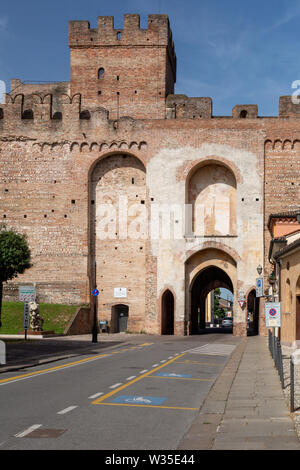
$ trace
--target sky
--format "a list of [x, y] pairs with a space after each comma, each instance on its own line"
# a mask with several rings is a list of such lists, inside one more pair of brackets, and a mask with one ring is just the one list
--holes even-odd
[[115, 16], [115, 28], [122, 28], [124, 13], [140, 13], [142, 28], [147, 27], [147, 14], [169, 14], [177, 58], [177, 80], [174, 93], [190, 96], [208, 96], [213, 98], [213, 115], [230, 115], [235, 104], [258, 104], [260, 116], [278, 115], [278, 96], [295, 93], [291, 83], [300, 79], [300, 33], [299, 29], [300, 13], [300, 0], [184, 0], [116, 0], [112, 1], [94, 0], [79, 1], [75, 0], [15, 0], [11, 2], [1, 2], [0, 11], [0, 80], [4, 81], [9, 92], [10, 78], [19, 78], [24, 81], [68, 81], [70, 76], [68, 40], [68, 20], [89, 20], [92, 28], [97, 26], [97, 16]]

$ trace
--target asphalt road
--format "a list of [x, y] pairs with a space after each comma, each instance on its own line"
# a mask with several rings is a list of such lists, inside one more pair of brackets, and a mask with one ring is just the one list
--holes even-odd
[[239, 339], [229, 335], [212, 334], [199, 336], [185, 337], [180, 339], [168, 336], [151, 341], [142, 339], [129, 345], [113, 346], [93, 355], [86, 355], [20, 371], [0, 374], [0, 450], [154, 450], [174, 450], [190, 427], [215, 380], [222, 371]]

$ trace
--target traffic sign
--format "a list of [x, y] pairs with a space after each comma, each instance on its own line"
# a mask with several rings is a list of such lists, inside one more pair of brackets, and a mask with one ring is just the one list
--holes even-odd
[[36, 293], [35, 286], [19, 286], [19, 301], [22, 302], [34, 302], [36, 297]]
[[263, 279], [264, 278], [260, 277], [256, 279], [256, 297], [263, 297]]
[[265, 312], [266, 326], [269, 327], [281, 327], [281, 306], [280, 302], [269, 302], [265, 304]]
[[99, 290], [97, 289], [93, 289], [92, 294], [94, 296], [98, 296], [99, 294]]
[[29, 327], [29, 305], [30, 304], [26, 303], [24, 305], [24, 330], [27, 330]]

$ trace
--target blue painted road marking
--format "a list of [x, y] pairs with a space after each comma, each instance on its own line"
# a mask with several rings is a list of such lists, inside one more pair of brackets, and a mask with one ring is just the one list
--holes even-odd
[[114, 403], [128, 404], [145, 405], [160, 405], [165, 402], [166, 398], [164, 397], [159, 397], [139, 396], [132, 396], [122, 395], [117, 397], [111, 402]]
[[191, 378], [192, 376], [192, 374], [188, 375], [189, 374], [184, 374], [168, 373], [157, 373], [159, 374], [155, 374], [155, 376], [163, 377], [178, 378]]

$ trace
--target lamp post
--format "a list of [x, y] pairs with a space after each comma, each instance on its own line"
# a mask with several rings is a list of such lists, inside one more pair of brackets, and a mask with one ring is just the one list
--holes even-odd
[[257, 270], [259, 277], [262, 273], [262, 266], [259, 264], [257, 267]]
[[[98, 341], [97, 334], [98, 336], [97, 323], [97, 300], [98, 296], [96, 295], [94, 295], [94, 317], [92, 333], [92, 341], [93, 343], [97, 343]], [[94, 291], [98, 290], [97, 289], [96, 274], [96, 261], [95, 261], [94, 280]]]

